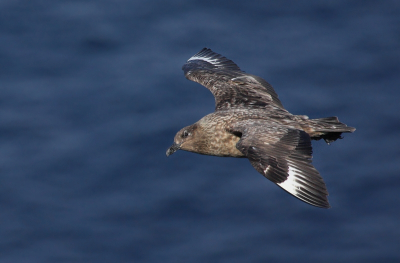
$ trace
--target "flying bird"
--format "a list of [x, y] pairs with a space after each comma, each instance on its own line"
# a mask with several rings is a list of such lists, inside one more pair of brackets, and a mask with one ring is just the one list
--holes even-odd
[[183, 150], [200, 154], [227, 157], [248, 158], [253, 167], [264, 176], [295, 197], [313, 206], [324, 208], [330, 207], [327, 197], [328, 193], [325, 183], [319, 173], [312, 164], [312, 149], [311, 140], [317, 140], [324, 139], [328, 144], [342, 138], [340, 134], [354, 132], [355, 128], [346, 125], [340, 122], [337, 117], [310, 119], [304, 115], [292, 115], [283, 106], [272, 86], [262, 78], [244, 72], [232, 61], [208, 48], [204, 48], [188, 60], [182, 67], [186, 78], [202, 85], [209, 89], [215, 98], [215, 112], [205, 116], [195, 123], [182, 129], [175, 135], [173, 144], [166, 152], [167, 157], [178, 150]]

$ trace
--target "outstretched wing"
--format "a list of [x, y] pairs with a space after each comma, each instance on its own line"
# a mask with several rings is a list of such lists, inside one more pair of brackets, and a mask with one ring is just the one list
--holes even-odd
[[223, 56], [212, 51], [211, 49], [203, 48], [202, 50], [190, 58], [182, 68], [186, 78], [199, 83], [209, 89], [215, 97], [216, 105], [216, 110], [220, 110], [230, 108], [262, 108], [271, 105], [284, 110], [284, 108], [272, 86], [261, 78], [244, 72], [232, 61]]
[[325, 183], [319, 173], [312, 164], [312, 149], [309, 135], [303, 131], [284, 127], [270, 126], [267, 122], [259, 120], [247, 120], [236, 124], [231, 131], [242, 135], [236, 146], [250, 161], [253, 167], [264, 176], [297, 198], [307, 203], [318, 207], [329, 208], [329, 203], [327, 198], [328, 194]]

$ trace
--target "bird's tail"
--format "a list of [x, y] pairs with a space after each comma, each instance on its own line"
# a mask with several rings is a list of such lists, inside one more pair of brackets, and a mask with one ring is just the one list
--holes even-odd
[[351, 133], [357, 130], [353, 127], [350, 127], [345, 124], [340, 122], [337, 117], [327, 117], [325, 118], [311, 119], [307, 119], [302, 118], [301, 124], [306, 132], [310, 135], [311, 139], [317, 140], [324, 139], [326, 143], [330, 143], [337, 140], [342, 138], [341, 135], [343, 133]]

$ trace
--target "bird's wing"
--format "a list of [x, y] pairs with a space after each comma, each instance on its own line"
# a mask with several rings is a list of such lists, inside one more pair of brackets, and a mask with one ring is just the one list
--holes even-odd
[[318, 207], [326, 208], [330, 207], [327, 198], [328, 194], [325, 183], [319, 173], [312, 164], [312, 148], [310, 138], [306, 132], [281, 126], [271, 126], [266, 121], [260, 120], [246, 120], [234, 124], [230, 131], [236, 134], [241, 134], [241, 138], [236, 146], [250, 161], [253, 167], [264, 176], [297, 198], [305, 202]]
[[211, 49], [205, 48], [193, 56], [184, 64], [182, 68], [187, 79], [197, 82], [204, 86], [211, 91], [215, 98], [216, 104], [216, 110], [232, 108], [262, 108], [271, 105], [284, 110], [284, 108], [272, 86], [263, 79], [259, 77], [243, 72], [234, 62], [221, 55], [214, 52]]

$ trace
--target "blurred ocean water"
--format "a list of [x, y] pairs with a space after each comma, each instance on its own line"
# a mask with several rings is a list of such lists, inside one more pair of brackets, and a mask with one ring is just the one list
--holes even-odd
[[[400, 125], [400, 4], [396, 1], [309, 1], [305, 3], [293, 1], [232, 1], [228, 2], [212, 1], [44, 1], [0, 1], [0, 8], [0, 262], [338, 262], [399, 262], [400, 141], [399, 137]], [[325, 210], [312, 207], [295, 199], [258, 174], [245, 159], [221, 158], [198, 155], [181, 151], [168, 158], [164, 156], [176, 132], [214, 110], [214, 99], [207, 89], [184, 78], [181, 67], [187, 59], [204, 47], [208, 47], [234, 61], [245, 71], [262, 77], [273, 85], [285, 107], [294, 114], [304, 114], [312, 118], [338, 116], [342, 122], [357, 128], [356, 132], [328, 146], [322, 141], [313, 142], [314, 155], [313, 162], [328, 186], [331, 209]]]

